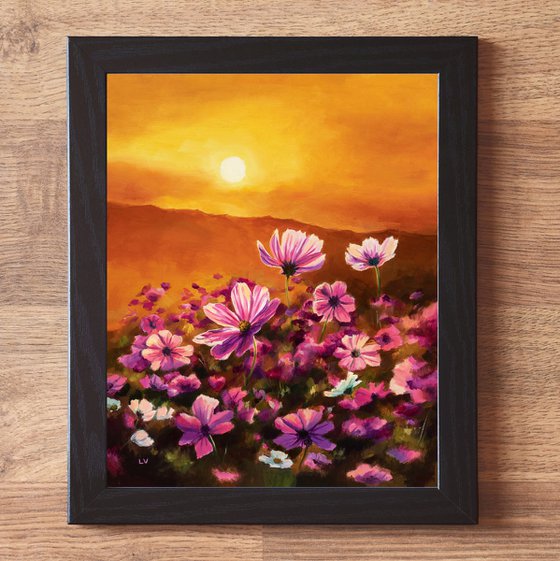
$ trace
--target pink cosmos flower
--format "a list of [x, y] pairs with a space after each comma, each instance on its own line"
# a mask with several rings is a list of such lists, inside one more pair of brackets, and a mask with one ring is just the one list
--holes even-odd
[[375, 367], [380, 365], [381, 361], [379, 353], [379, 345], [374, 342], [370, 342], [369, 335], [362, 333], [351, 335], [345, 335], [341, 341], [341, 346], [334, 351], [334, 356], [340, 359], [339, 366], [350, 371], [357, 371], [362, 370], [369, 366]]
[[407, 402], [403, 402], [396, 407], [393, 412], [394, 416], [400, 419], [406, 420], [408, 426], [413, 426], [418, 425], [418, 417], [423, 410], [423, 407], [419, 404]]
[[235, 426], [230, 422], [233, 417], [233, 411], [222, 411], [215, 413], [215, 410], [219, 403], [217, 399], [204, 395], [199, 395], [195, 400], [192, 406], [192, 416], [185, 413], [178, 414], [175, 419], [176, 425], [183, 433], [178, 443], [180, 446], [187, 445], [194, 445], [197, 459], [199, 459], [211, 453], [213, 449], [212, 442], [212, 435], [217, 435], [226, 433], [232, 430]]
[[399, 329], [394, 326], [393, 324], [378, 331], [376, 335], [374, 336], [374, 340], [378, 343], [383, 351], [389, 351], [393, 349], [398, 348], [403, 342]]
[[315, 235], [307, 235], [305, 232], [288, 229], [284, 231], [280, 240], [278, 229], [276, 229], [273, 234], [270, 240], [270, 253], [266, 250], [261, 242], [257, 240], [257, 245], [261, 260], [267, 266], [280, 269], [282, 274], [289, 278], [295, 275], [306, 272], [318, 270], [322, 267], [325, 261], [325, 254], [321, 253], [324, 242]]
[[339, 406], [345, 409], [353, 410], [357, 410], [376, 401], [378, 399], [382, 399], [393, 393], [389, 390], [385, 390], [383, 381], [377, 384], [370, 382], [367, 388], [359, 388], [356, 392], [353, 398], [346, 398], [338, 402]]
[[240, 473], [233, 469], [227, 470], [221, 470], [217, 468], [213, 468], [212, 473], [219, 483], [226, 484], [230, 483], [234, 483], [238, 481], [240, 477]]
[[380, 244], [378, 240], [372, 237], [365, 239], [361, 245], [353, 244], [349, 244], [345, 256], [346, 263], [356, 270], [363, 271], [375, 267], [379, 267], [391, 259], [395, 257], [395, 252], [399, 241], [390, 235]]
[[305, 466], [313, 471], [318, 471], [330, 465], [333, 462], [322, 453], [309, 453], [304, 462]]
[[117, 447], [107, 449], [107, 456], [106, 461], [107, 469], [109, 473], [112, 477], [117, 477], [124, 474], [124, 471], [121, 458], [118, 447]]
[[142, 352], [142, 357], [150, 362], [150, 366], [152, 370], [160, 370], [166, 371], [179, 368], [190, 363], [189, 357], [193, 355], [194, 350], [192, 345], [180, 346], [182, 342], [182, 337], [178, 335], [173, 335], [169, 330], [162, 330], [149, 336], [146, 341], [146, 348]]
[[386, 453], [391, 456], [401, 463], [406, 464], [420, 459], [423, 455], [421, 451], [410, 449], [406, 447], [401, 445], [390, 449]]
[[432, 369], [429, 364], [420, 359], [410, 356], [405, 359], [396, 365], [393, 370], [393, 377], [390, 383], [390, 389], [397, 395], [409, 394], [415, 403], [422, 403], [435, 400], [437, 396], [437, 371]]
[[432, 303], [421, 312], [417, 317], [416, 321], [410, 329], [407, 334], [408, 341], [411, 343], [416, 343], [425, 348], [435, 348], [437, 344], [438, 304], [436, 303]]
[[323, 412], [312, 409], [299, 409], [296, 413], [292, 413], [285, 416], [275, 419], [275, 427], [284, 433], [273, 440], [275, 443], [288, 450], [298, 447], [308, 447], [314, 444], [320, 448], [327, 450], [333, 450], [336, 446], [335, 444], [326, 439], [323, 435], [334, 429], [334, 424], [330, 421], [323, 421]]
[[194, 373], [187, 376], [179, 374], [170, 380], [167, 386], [167, 392], [169, 397], [175, 397], [178, 395], [195, 391], [199, 389], [201, 385], [199, 378]]
[[122, 389], [127, 381], [127, 378], [118, 374], [112, 374], [107, 377], [107, 395], [112, 397]]
[[377, 465], [371, 465], [363, 463], [357, 466], [355, 470], [348, 472], [347, 476], [360, 483], [370, 486], [376, 486], [393, 479], [392, 475], [390, 471]]
[[314, 292], [313, 312], [322, 317], [321, 322], [327, 322], [335, 319], [340, 323], [347, 323], [351, 321], [350, 312], [355, 311], [356, 307], [354, 298], [347, 293], [347, 285], [342, 281], [335, 281], [332, 285], [325, 282], [317, 286]]
[[241, 356], [253, 346], [255, 341], [255, 334], [259, 332], [264, 324], [271, 319], [280, 303], [279, 299], [270, 300], [269, 292], [267, 288], [257, 285], [251, 290], [246, 283], [237, 282], [231, 292], [231, 297], [234, 310], [231, 310], [221, 303], [210, 303], [204, 306], [204, 311], [207, 317], [223, 327], [219, 329], [210, 330], [196, 336], [193, 341], [200, 344], [205, 344], [212, 347], [211, 355], [220, 360], [226, 360], [235, 351], [236, 356]]
[[151, 314], [153, 315], [146, 316], [142, 318], [140, 323], [140, 327], [145, 333], [150, 334], [160, 330], [163, 330], [165, 327], [164, 321], [156, 314]]

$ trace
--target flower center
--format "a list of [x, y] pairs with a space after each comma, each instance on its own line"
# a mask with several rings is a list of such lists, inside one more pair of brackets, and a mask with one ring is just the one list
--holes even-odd
[[339, 305], [340, 302], [340, 298], [337, 296], [331, 296], [328, 301], [328, 302], [331, 307], [335, 307]]
[[200, 433], [205, 437], [208, 437], [210, 434], [210, 429], [208, 425], [202, 425], [200, 429]]
[[241, 333], [244, 333], [248, 332], [251, 326], [251, 324], [247, 321], [241, 321], [238, 326], [239, 329]]
[[278, 464], [280, 464], [284, 461], [280, 458], [278, 457], [274, 457], [276, 458], [273, 458], [273, 463]]
[[390, 336], [386, 333], [384, 335], [383, 333], [382, 340], [384, 344], [386, 344], [390, 342], [391, 340]]
[[306, 430], [302, 430], [297, 432], [299, 437], [302, 441], [303, 445], [307, 447], [311, 445], [312, 444], [312, 440], [308, 431]]
[[170, 348], [168, 347], [164, 347], [162, 350], [162, 354], [165, 356], [171, 356], [172, 352]]
[[360, 357], [361, 355], [361, 353], [359, 349], [355, 349], [351, 351], [351, 356], [354, 358]]
[[293, 276], [296, 272], [297, 268], [295, 263], [291, 262], [287, 262], [282, 264], [282, 272], [285, 276], [289, 277]]
[[381, 259], [377, 256], [373, 257], [370, 257], [368, 260], [368, 264], [372, 266], [376, 266], [379, 265], [380, 260]]

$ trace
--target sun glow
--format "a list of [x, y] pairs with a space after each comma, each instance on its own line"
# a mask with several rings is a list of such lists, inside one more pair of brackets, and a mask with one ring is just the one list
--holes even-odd
[[220, 173], [222, 178], [229, 183], [237, 183], [243, 180], [246, 175], [246, 166], [244, 160], [236, 156], [225, 158], [221, 163], [220, 168]]

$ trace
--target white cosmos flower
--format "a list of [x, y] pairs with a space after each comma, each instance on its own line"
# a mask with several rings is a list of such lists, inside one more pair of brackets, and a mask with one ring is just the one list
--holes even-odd
[[145, 430], [137, 430], [130, 438], [131, 442], [132, 442], [138, 446], [143, 447], [149, 447], [153, 445], [154, 441], [148, 434]]
[[324, 392], [324, 395], [328, 397], [337, 397], [343, 395], [352, 393], [352, 390], [362, 382], [358, 380], [358, 376], [352, 372], [348, 372], [346, 379], [339, 381], [333, 389]]
[[155, 419], [158, 420], [166, 420], [171, 418], [174, 412], [174, 409], [170, 407], [166, 406], [162, 406], [158, 407], [155, 414]]
[[281, 451], [270, 450], [269, 456], [265, 455], [258, 456], [259, 461], [268, 465], [272, 468], [276, 468], [283, 469], [290, 468], [293, 464], [293, 462], [285, 452]]
[[145, 399], [140, 400], [136, 399], [130, 401], [129, 407], [136, 415], [141, 416], [144, 421], [149, 421], [153, 419], [157, 412], [151, 402]]
[[121, 401], [113, 398], [107, 397], [107, 409], [109, 410], [116, 411], [120, 409], [121, 405]]

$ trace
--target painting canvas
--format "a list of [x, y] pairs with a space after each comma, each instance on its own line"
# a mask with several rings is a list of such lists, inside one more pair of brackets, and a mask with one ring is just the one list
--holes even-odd
[[107, 74], [107, 473], [109, 486], [353, 486], [429, 487], [437, 486], [437, 321], [438, 76], [434, 74]]

